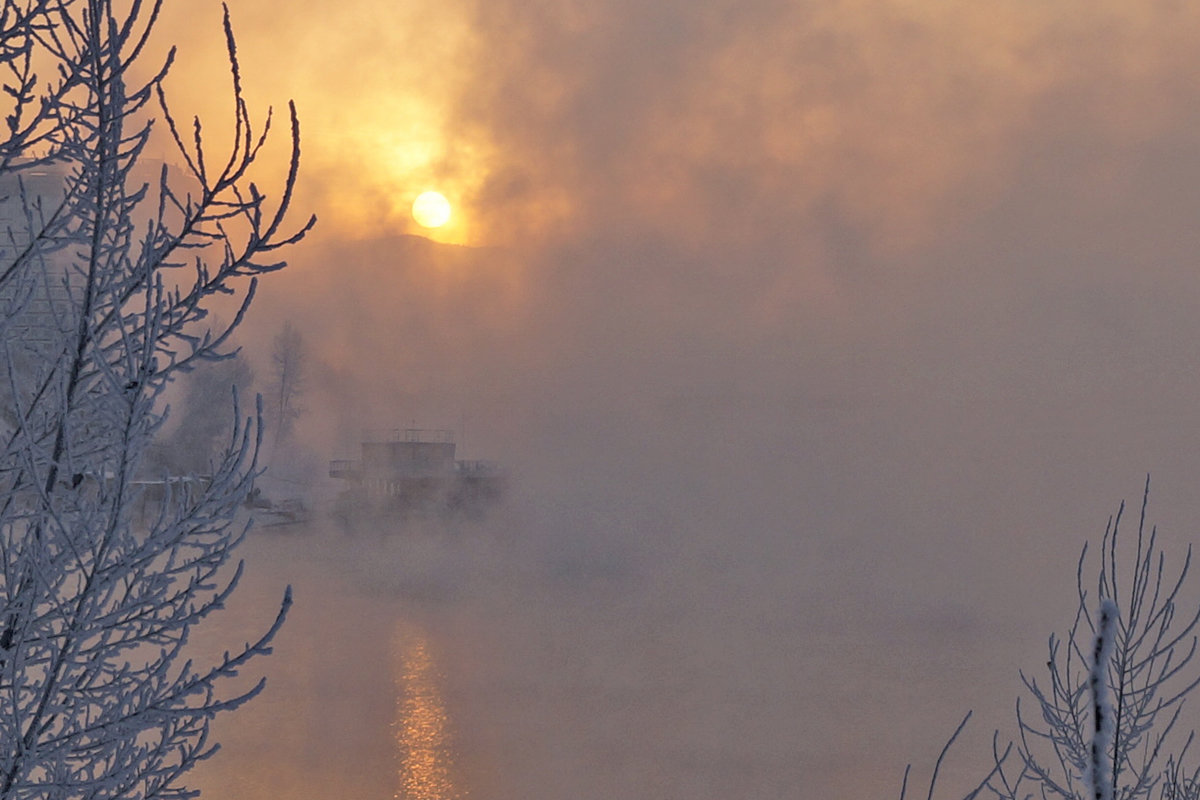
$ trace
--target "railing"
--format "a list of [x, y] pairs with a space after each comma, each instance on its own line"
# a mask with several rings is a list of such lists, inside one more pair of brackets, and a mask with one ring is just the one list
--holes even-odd
[[330, 462], [329, 473], [330, 477], [341, 478], [355, 477], [358, 473], [358, 465], [356, 461], [350, 460], [333, 460]]
[[363, 435], [363, 442], [405, 442], [428, 443], [453, 443], [455, 439], [454, 431], [449, 429], [395, 428], [385, 429], [364, 430]]
[[[498, 476], [504, 474], [504, 468], [499, 462], [488, 460], [464, 460], [454, 462], [454, 473], [461, 476]], [[361, 477], [359, 462], [352, 460], [339, 459], [329, 461], [329, 476], [335, 478], [343, 478], [356, 479]], [[410, 475], [406, 473], [390, 477], [413, 477], [423, 473], [415, 472]]]
[[455, 466], [456, 472], [461, 475], [475, 476], [490, 475], [498, 475], [502, 473], [503, 469], [499, 462], [487, 460], [467, 460], [463, 461], [456, 461]]

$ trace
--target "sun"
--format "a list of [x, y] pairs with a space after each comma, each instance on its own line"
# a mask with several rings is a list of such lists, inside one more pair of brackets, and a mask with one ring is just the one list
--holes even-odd
[[438, 228], [444, 226], [451, 218], [451, 207], [449, 201], [441, 193], [434, 191], [426, 191], [417, 196], [412, 206], [412, 216], [419, 225], [426, 228]]

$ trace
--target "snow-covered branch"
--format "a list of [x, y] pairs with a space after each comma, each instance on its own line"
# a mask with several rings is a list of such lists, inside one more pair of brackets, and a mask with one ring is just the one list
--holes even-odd
[[[190, 629], [224, 606], [242, 575], [234, 553], [246, 530], [233, 519], [257, 472], [261, 409], [244, 416], [233, 398], [231, 433], [206, 473], [160, 480], [158, 496], [146, 495], [147, 448], [165, 420], [164, 391], [182, 371], [224, 356], [223, 347], [255, 295], [258, 277], [283, 266], [272, 252], [303, 237], [314, 221], [284, 230], [299, 163], [299, 122], [291, 107], [291, 156], [281, 191], [272, 200], [249, 180], [271, 125], [255, 126], [244, 98], [228, 9], [224, 20], [232, 77], [234, 143], [219, 172], [208, 169], [197, 120], [193, 142], [185, 144], [166, 105], [163, 85], [173, 54], [147, 80], [134, 77], [162, 3], [113, 4], [110, 0], [0, 0], [0, 69], [5, 123], [0, 138], [0, 316], [0, 752], [0, 799], [69, 797], [108, 798], [191, 797], [181, 781], [188, 768], [214, 750], [207, 728], [215, 713], [235, 708], [262, 688], [226, 693], [223, 682], [269, 649], [291, 602], [289, 591], [264, 635], [209, 666], [191, 661], [186, 646]], [[190, 176], [144, 156], [156, 116], [171, 131]], [[211, 331], [204, 326], [214, 300], [229, 293], [242, 297], [232, 321]]]
[[[1147, 478], [1135, 540], [1128, 544], [1120, 537], [1124, 503], [1110, 521], [1100, 542], [1094, 601], [1086, 577], [1089, 547], [1084, 547], [1076, 569], [1077, 609], [1067, 635], [1049, 637], [1046, 680], [1022, 672], [1020, 677], [1029, 698], [1017, 698], [1017, 738], [1007, 747], [993, 746], [993, 766], [982, 787], [999, 800], [1023, 800], [1034, 797], [1068, 800], [1200, 800], [1200, 768], [1184, 768], [1195, 734], [1176, 731], [1185, 699], [1200, 683], [1196, 662], [1200, 607], [1181, 616], [1191, 559], [1190, 546], [1173, 574], [1157, 539], [1157, 531], [1145, 523], [1150, 490]], [[1032, 700], [1033, 713], [1021, 699]]]

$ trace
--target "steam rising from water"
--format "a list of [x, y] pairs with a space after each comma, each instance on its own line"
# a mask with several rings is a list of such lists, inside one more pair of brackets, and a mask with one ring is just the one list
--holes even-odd
[[[498, 458], [513, 471], [513, 505], [480, 525], [262, 534], [248, 548], [252, 580], [297, 583], [297, 606], [271, 665], [269, 694], [226, 726], [229, 747], [206, 774], [211, 786], [255, 780], [268, 789], [224, 793], [243, 798], [388, 797], [396, 792], [392, 634], [399, 620], [423, 632], [445, 678], [443, 701], [457, 741], [455, 789], [493, 800], [894, 796], [904, 762], [933, 756], [968, 707], [982, 739], [956, 748], [964, 763], [988, 749], [988, 732], [1009, 722], [1018, 669], [1044, 663], [1044, 637], [1072, 615], [1077, 548], [1154, 472], [1154, 515], [1166, 540], [1186, 541], [1200, 520], [1197, 398], [1200, 394], [1196, 102], [1197, 9], [1176, 4], [960, 5], [884, 2], [889, 14], [863, 13], [863, 4], [715, 3], [489, 3], [444, 5], [473, 54], [443, 93], [457, 135], [487, 139], [490, 174], [471, 211], [504, 247], [452, 248], [386, 232], [370, 155], [318, 171], [367, 203], [367, 233], [323, 228], [261, 292], [244, 341], [256, 364], [284, 319], [299, 320], [316, 360], [301, 433], [312, 461], [354, 456], [363, 426], [465, 428], [466, 458]], [[331, 128], [370, 113], [310, 102]], [[312, 76], [345, 74], [313, 63], [301, 73], [323, 98], [346, 95]], [[254, 590], [245, 607], [267, 609], [280, 592]], [[366, 73], [394, 94], [395, 75], [381, 64]], [[354, 0], [365, 19], [384, 19], [373, 2]], [[387, 25], [338, 24], [386, 38]]]
[[[288, 581], [295, 584], [296, 606], [270, 662], [268, 691], [257, 702], [220, 723], [218, 734], [227, 747], [199, 773], [208, 796], [321, 800], [333, 796], [418, 798], [474, 796], [498, 800], [769, 797], [828, 796], [844, 790], [859, 796], [890, 796], [903, 763], [937, 751], [946, 727], [969, 705], [999, 721], [1010, 704], [1011, 691], [980, 698], [980, 686], [1012, 686], [1010, 666], [992, 657], [1015, 641], [992, 617], [954, 603], [912, 608], [889, 606], [846, 585], [850, 565], [833, 551], [798, 577], [762, 569], [761, 542], [740, 558], [721, 558], [708, 548], [681, 544], [668, 556], [630, 540], [596, 541], [579, 532], [578, 517], [509, 509], [480, 524], [358, 527], [352, 535], [331, 525], [259, 531], [247, 546], [250, 576], [238, 607], [218, 623], [217, 638], [250, 629]], [[591, 524], [611, 531], [618, 518], [595, 511]]]

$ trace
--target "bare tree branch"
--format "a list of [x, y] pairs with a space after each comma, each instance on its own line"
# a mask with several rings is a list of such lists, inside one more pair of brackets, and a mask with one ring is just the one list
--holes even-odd
[[[223, 17], [233, 81], [234, 142], [219, 174], [208, 171], [198, 120], [191, 145], [181, 139], [162, 90], [175, 52], [146, 80], [133, 77], [161, 12], [162, 0], [134, 0], [117, 8], [110, 0], [0, 0], [0, 68], [4, 122], [0, 151], [0, 204], [10, 222], [0, 241], [0, 581], [0, 798], [183, 798], [195, 795], [181, 784], [188, 769], [215, 749], [207, 728], [215, 714], [241, 706], [263, 687], [223, 694], [224, 682], [269, 649], [291, 603], [290, 589], [265, 634], [206, 666], [188, 658], [188, 632], [222, 607], [238, 585], [242, 568], [233, 556], [247, 529], [233, 520], [258, 471], [262, 408], [243, 416], [234, 393], [230, 433], [203, 476], [147, 476], [147, 449], [165, 421], [164, 391], [182, 372], [229, 355], [223, 349], [254, 297], [259, 277], [284, 265], [261, 256], [303, 237], [315, 220], [283, 233], [299, 164], [299, 125], [291, 108], [291, 156], [283, 188], [271, 201], [249, 179], [270, 127], [255, 127], [244, 98], [228, 8]], [[187, 170], [181, 177], [143, 157], [156, 114], [163, 120]], [[240, 294], [239, 309], [229, 324], [205, 326], [214, 299]], [[145, 495], [149, 477], [158, 494]]]

